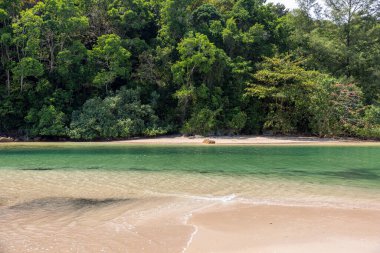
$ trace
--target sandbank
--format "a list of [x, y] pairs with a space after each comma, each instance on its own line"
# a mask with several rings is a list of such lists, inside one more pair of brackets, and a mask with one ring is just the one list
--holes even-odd
[[231, 137], [225, 136], [205, 137], [199, 136], [194, 137], [176, 136], [163, 136], [165, 137], [149, 138], [140, 138], [127, 140], [117, 141], [112, 142], [114, 143], [137, 144], [165, 144], [180, 145], [184, 144], [197, 145], [206, 145], [202, 142], [206, 139], [214, 140], [216, 145], [380, 145], [380, 142], [376, 141], [365, 141], [357, 139], [348, 139], [350, 138], [342, 139], [327, 138], [309, 137], [291, 137], [263, 136], [235, 136]]
[[[256, 205], [239, 203], [193, 202], [175, 198], [162, 198], [113, 204], [95, 209], [86, 207], [78, 210], [69, 207], [58, 210], [48, 209], [41, 211], [29, 206], [14, 207], [0, 222], [4, 226], [0, 227], [0, 252], [8, 253], [31, 252], [109, 252], [188, 253], [257, 253], [305, 253], [334, 253], [338, 252], [353, 253], [374, 253], [380, 251], [380, 210], [272, 205]], [[51, 204], [62, 206], [73, 200], [56, 198], [54, 199], [44, 199], [36, 203], [47, 207], [44, 201]]]

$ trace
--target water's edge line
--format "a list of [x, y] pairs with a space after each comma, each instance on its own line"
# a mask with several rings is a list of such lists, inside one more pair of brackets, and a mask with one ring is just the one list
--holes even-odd
[[[257, 199], [251, 198], [241, 197], [233, 193], [228, 195], [216, 196], [206, 196], [194, 195], [175, 193], [167, 193], [154, 191], [145, 190], [152, 195], [150, 196], [165, 197], [173, 197], [181, 199], [190, 199], [208, 201], [214, 202], [214, 204], [223, 203], [237, 203], [250, 205], [257, 206], [270, 206], [293, 207], [316, 208], [338, 209], [351, 210], [369, 210], [380, 211], [380, 204], [375, 206], [370, 206], [368, 205], [364, 206], [360, 204], [352, 204], [352, 202], [346, 201], [306, 201], [298, 202], [294, 200], [288, 200], [288, 199], [284, 201], [271, 199]], [[355, 199], [351, 200], [355, 202]]]
[[188, 240], [187, 241], [185, 246], [181, 252], [181, 253], [185, 253], [190, 246], [199, 230], [198, 226], [197, 226], [194, 224], [189, 224], [189, 222], [191, 219], [194, 213], [199, 212], [212, 207], [218, 204], [217, 202], [204, 206], [199, 208], [197, 208], [191, 211], [186, 215], [185, 215], [183, 224], [187, 226], [192, 226], [194, 230], [190, 235]]

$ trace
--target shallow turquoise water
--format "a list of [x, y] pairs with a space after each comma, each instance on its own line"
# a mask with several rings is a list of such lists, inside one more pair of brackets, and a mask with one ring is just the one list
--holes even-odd
[[350, 146], [341, 147], [337, 146], [184, 146], [138, 146], [116, 145], [99, 145], [89, 146], [85, 145], [23, 146], [0, 146], [0, 169], [23, 170], [129, 170], [149, 173], [154, 172], [172, 172], [201, 173], [210, 175], [243, 176], [252, 176], [262, 178], [293, 180], [315, 183], [345, 185], [369, 188], [380, 188], [380, 147]]

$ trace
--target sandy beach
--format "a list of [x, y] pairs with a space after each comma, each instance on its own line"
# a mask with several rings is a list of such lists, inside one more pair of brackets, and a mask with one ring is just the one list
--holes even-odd
[[[113, 142], [79, 143], [9, 143], [15, 147], [4, 148], [0, 173], [0, 253], [75, 253], [99, 252], [120, 253], [128, 252], [165, 253], [310, 253], [380, 253], [380, 190], [372, 185], [378, 183], [377, 164], [378, 147], [351, 147], [343, 152], [341, 147], [322, 148], [323, 154], [320, 159], [314, 160], [315, 152], [322, 149], [310, 147], [314, 151], [303, 153], [305, 159], [297, 163], [299, 155], [286, 146], [278, 148], [244, 147], [216, 147], [216, 149], [199, 148], [205, 138], [164, 137], [153, 139], [141, 139]], [[380, 143], [327, 139], [267, 137], [243, 137], [235, 138], [219, 137], [214, 139], [217, 145], [364, 145], [372, 146]], [[239, 170], [249, 169], [253, 172], [256, 165], [261, 172], [281, 173], [289, 178], [269, 177], [264, 174], [238, 174]], [[341, 167], [336, 170], [322, 170], [338, 157]], [[175, 146], [169, 147], [143, 148], [148, 144]], [[336, 180], [327, 183], [317, 180], [321, 175], [323, 179]], [[306, 163], [311, 166], [310, 171], [302, 171]], [[350, 159], [343, 163], [343, 159], [360, 156], [360, 160]], [[367, 158], [375, 159], [373, 163], [364, 163]], [[305, 150], [302, 146], [295, 149], [299, 152]], [[222, 171], [231, 167], [238, 169]], [[342, 177], [350, 183], [344, 184]], [[180, 170], [170, 170], [171, 166]], [[361, 180], [362, 184], [353, 184]]]
[[201, 145], [205, 139], [214, 140], [216, 145], [286, 145], [380, 145], [380, 142], [376, 141], [367, 141], [355, 139], [348, 139], [350, 138], [342, 139], [327, 138], [309, 137], [298, 137], [254, 136], [233, 136], [231, 137], [225, 136], [205, 137], [199, 136], [188, 137], [182, 136], [162, 136], [164, 137], [150, 138], [140, 138], [128, 140], [118, 141], [112, 143], [139, 144], [170, 144], [177, 145], [186, 144], [197, 145]]
[[174, 199], [152, 199], [144, 201], [126, 204], [116, 204], [94, 209], [52, 211], [22, 210], [9, 215], [1, 221], [0, 234], [2, 238], [0, 249], [2, 253], [41, 252], [113, 252], [117, 253], [128, 252], [169, 253], [173, 252], [202, 253], [218, 252], [223, 253], [252, 253], [256, 252], [265, 253], [277, 252], [282, 253], [334, 253], [338, 252], [355, 253], [377, 253], [380, 249], [380, 210], [320, 208], [316, 207], [299, 207], [268, 205], [250, 205], [238, 203], [197, 203]]
[[213, 252], [230, 253], [234, 252], [287, 253], [302, 253], [306, 252], [317, 253], [323, 252], [328, 253], [344, 252], [349, 253], [367, 252], [371, 253], [380, 252], [380, 211], [364, 210], [302, 207], [276, 206], [254, 206], [239, 204], [233, 205], [215, 208], [194, 215], [189, 223], [195, 226], [197, 231], [187, 251], [188, 253]]
[[[0, 253], [47, 252], [61, 253], [72, 252], [101, 252], [120, 253], [124, 252], [173, 253], [209, 253], [213, 252], [230, 253], [242, 252], [319, 253], [335, 253], [339, 251], [351, 253], [376, 253], [380, 251], [380, 198], [375, 192], [355, 189], [304, 185], [300, 183], [288, 183], [221, 178], [215, 177], [211, 178], [200, 175], [150, 174], [138, 172], [119, 173], [115, 172], [75, 171], [68, 173], [64, 171], [18, 171], [12, 172], [0, 171], [2, 181], [0, 199]], [[242, 192], [248, 189], [252, 192], [248, 194], [254, 197], [230, 194], [234, 192]], [[198, 186], [192, 187], [196, 181]]]
[[380, 141], [372, 140], [363, 140], [352, 138], [325, 138], [313, 137], [291, 136], [267, 136], [261, 135], [255, 136], [251, 135], [231, 136], [213, 136], [209, 137], [199, 136], [192, 136], [171, 135], [167, 136], [164, 136], [148, 138], [136, 138], [123, 140], [105, 141], [82, 142], [62, 141], [57, 142], [49, 141], [24, 141], [0, 142], [0, 146], [23, 145], [48, 145], [53, 144], [82, 145], [80, 144], [87, 145], [124, 144], [126, 145], [130, 144], [145, 145], [205, 145], [204, 140], [210, 140], [215, 141], [215, 145], [223, 145], [227, 146], [240, 145], [319, 145], [337, 145], [344, 146], [353, 145], [380, 146]]

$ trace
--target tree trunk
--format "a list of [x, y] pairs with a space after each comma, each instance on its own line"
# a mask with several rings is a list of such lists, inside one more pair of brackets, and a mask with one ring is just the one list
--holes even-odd
[[189, 101], [188, 97], [186, 97], [184, 103], [183, 110], [181, 118], [181, 123], [183, 124], [186, 118], [187, 114], [187, 110]]
[[347, 22], [346, 41], [346, 54], [347, 52], [346, 59], [346, 74], [348, 77], [351, 76], [350, 65], [350, 57], [351, 39], [351, 31], [352, 13], [352, 3], [350, 0], [349, 3], [348, 18]]
[[6, 79], [7, 93], [9, 97], [10, 94], [10, 70], [6, 70], [7, 80]]
[[24, 80], [24, 76], [22, 73], [20, 80], [20, 91], [22, 94], [23, 90], [23, 84]]
[[52, 72], [54, 68], [54, 47], [51, 47], [50, 50], [50, 67], [49, 71]]

